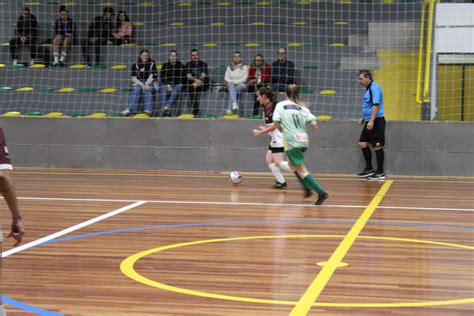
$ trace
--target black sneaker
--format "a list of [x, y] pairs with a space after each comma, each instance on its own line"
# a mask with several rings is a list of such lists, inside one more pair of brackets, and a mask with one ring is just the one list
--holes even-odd
[[386, 178], [385, 174], [383, 173], [374, 173], [374, 174], [366, 178], [369, 180], [385, 180]]
[[357, 176], [362, 178], [366, 178], [375, 174], [375, 170], [371, 169], [370, 170], [368, 169], [364, 169], [363, 171], [357, 174]]
[[308, 188], [304, 188], [303, 191], [304, 189], [304, 198], [308, 198], [312, 196], [313, 192], [312, 189]]
[[281, 183], [277, 181], [273, 186], [273, 188], [280, 189], [286, 188], [287, 187], [287, 183], [286, 182], [282, 183]]
[[329, 197], [329, 194], [326, 192], [322, 192], [324, 193], [319, 194], [318, 199], [315, 203], [315, 205], [322, 205], [325, 200]]

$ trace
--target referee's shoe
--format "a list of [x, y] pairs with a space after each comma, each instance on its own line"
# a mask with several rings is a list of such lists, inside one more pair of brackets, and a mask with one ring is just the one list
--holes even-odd
[[385, 180], [386, 178], [385, 174], [382, 172], [378, 172], [366, 178], [369, 180]]
[[358, 177], [363, 178], [367, 178], [374, 175], [375, 174], [375, 170], [373, 169], [364, 169], [363, 171], [357, 174]]

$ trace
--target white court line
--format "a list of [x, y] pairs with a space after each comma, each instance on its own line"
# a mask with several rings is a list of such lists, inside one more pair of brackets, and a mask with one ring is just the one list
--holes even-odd
[[70, 227], [60, 231], [25, 244], [9, 250], [2, 253], [2, 258], [4, 258], [14, 254], [38, 245], [51, 240], [67, 234], [74, 231], [95, 223], [107, 218], [111, 217], [141, 205], [147, 203], [146, 201], [137, 201], [134, 203], [107, 213], [101, 215], [86, 221]]
[[[227, 202], [205, 201], [193, 201], [171, 200], [143, 200], [143, 202], [149, 203], [172, 204], [194, 204], [215, 205], [260, 206], [271, 206], [300, 207], [315, 206], [312, 204], [289, 204], [273, 203], [251, 202]], [[106, 199], [92, 199], [70, 198], [53, 198], [31, 197], [20, 197], [17, 199], [26, 200], [34, 200], [57, 201], [75, 201], [98, 202], [127, 202], [129, 203], [136, 202], [136, 200]], [[474, 211], [474, 208], [438, 208], [406, 206], [399, 206], [379, 205], [378, 209], [394, 209], [417, 210], [447, 211]], [[324, 207], [331, 208], [366, 208], [368, 205], [336, 205], [324, 204]]]

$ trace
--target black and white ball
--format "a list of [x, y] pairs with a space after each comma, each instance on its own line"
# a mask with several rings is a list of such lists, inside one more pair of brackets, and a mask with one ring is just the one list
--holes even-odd
[[229, 180], [232, 184], [237, 185], [241, 183], [243, 179], [241, 173], [238, 171], [231, 171], [229, 175]]

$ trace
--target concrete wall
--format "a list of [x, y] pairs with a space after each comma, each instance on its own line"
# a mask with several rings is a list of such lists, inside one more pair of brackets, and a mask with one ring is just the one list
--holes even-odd
[[[253, 138], [251, 130], [260, 124], [260, 120], [188, 120], [166, 119], [82, 119], [60, 118], [0, 117], [0, 125], [6, 133], [8, 147], [16, 167], [95, 168], [111, 168], [225, 171], [234, 169], [242, 171], [268, 171], [264, 162], [264, 154], [270, 140], [265, 137]], [[386, 173], [399, 175], [474, 176], [474, 125], [470, 123], [407, 122], [389, 121], [386, 136]], [[350, 121], [320, 122], [320, 128], [310, 134], [311, 142], [305, 163], [312, 171], [322, 173], [355, 173], [363, 168], [362, 156], [356, 145], [362, 127]]]

